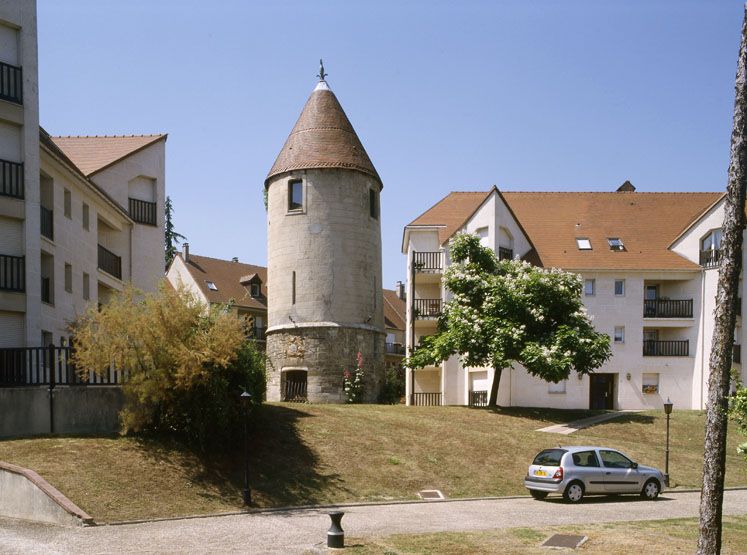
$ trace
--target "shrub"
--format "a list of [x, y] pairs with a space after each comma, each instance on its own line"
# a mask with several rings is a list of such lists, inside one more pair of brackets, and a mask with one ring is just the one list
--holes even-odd
[[405, 369], [398, 365], [396, 366], [387, 366], [385, 373], [385, 379], [380, 393], [377, 401], [382, 404], [399, 404], [402, 398], [405, 394]]

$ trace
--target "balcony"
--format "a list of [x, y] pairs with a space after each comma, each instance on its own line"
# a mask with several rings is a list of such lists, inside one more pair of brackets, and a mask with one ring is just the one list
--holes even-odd
[[513, 250], [509, 248], [501, 247], [499, 247], [498, 252], [498, 256], [499, 260], [512, 260], [513, 258]]
[[267, 327], [257, 326], [253, 326], [251, 333], [251, 338], [257, 341], [266, 341], [266, 333]]
[[434, 252], [413, 252], [413, 266], [416, 272], [425, 273], [440, 273], [443, 269], [443, 253], [439, 251]]
[[442, 402], [442, 393], [438, 392], [433, 392], [429, 393], [411, 393], [411, 405], [416, 406], [441, 406]]
[[402, 356], [406, 355], [405, 346], [400, 343], [385, 343], [385, 350], [386, 354], [393, 355]]
[[442, 314], [443, 302], [441, 299], [414, 299], [413, 304], [413, 318], [421, 320], [428, 319], [437, 319]]
[[0, 196], [6, 196], [20, 199], [24, 199], [24, 179], [23, 164], [12, 162], [5, 160], [0, 160]]
[[25, 259], [22, 255], [21, 257], [6, 255], [0, 255], [0, 290], [15, 292], [25, 292]]
[[122, 269], [121, 258], [101, 245], [98, 245], [98, 268], [103, 271], [118, 279], [122, 279]]
[[649, 300], [644, 300], [644, 305], [643, 318], [693, 318], [693, 299], [676, 300], [664, 299], [651, 299]]
[[19, 104], [23, 104], [22, 69], [23, 68], [6, 63], [0, 62], [0, 99], [5, 100]]
[[488, 406], [488, 390], [479, 390], [477, 391], [469, 391], [469, 407], [484, 407]]
[[157, 203], [144, 201], [139, 199], [129, 198], [129, 215], [135, 222], [153, 226], [157, 226]]
[[734, 344], [733, 347], [733, 362], [736, 363], [741, 364], [741, 345], [739, 344]]
[[40, 206], [40, 229], [41, 235], [49, 239], [50, 240], [54, 240], [53, 210], [48, 209], [43, 206]]
[[712, 250], [700, 251], [700, 255], [699, 259], [700, 265], [706, 268], [714, 268], [720, 266], [721, 256], [719, 249]]
[[643, 356], [689, 356], [689, 340], [643, 340]]

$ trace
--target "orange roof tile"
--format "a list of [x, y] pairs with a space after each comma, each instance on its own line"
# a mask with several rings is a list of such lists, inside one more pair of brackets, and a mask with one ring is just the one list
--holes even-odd
[[383, 289], [384, 309], [385, 326], [388, 328], [404, 331], [405, 327], [406, 308], [405, 301], [399, 298], [394, 290]]
[[[265, 267], [196, 255], [190, 253], [189, 261], [186, 265], [190, 273], [210, 303], [217, 303], [226, 304], [231, 302], [240, 307], [267, 311], [267, 271]], [[262, 281], [260, 289], [260, 297], [255, 298], [251, 296], [249, 289], [240, 283], [241, 278], [251, 274], [257, 274]], [[217, 291], [209, 289], [207, 284], [208, 280], [217, 286]], [[180, 252], [178, 256], [183, 256]]]
[[409, 224], [409, 226], [444, 226], [438, 230], [439, 243], [444, 244], [453, 234], [457, 232], [476, 211], [482, 203], [486, 200], [493, 190], [493, 188], [486, 192], [452, 192]]
[[167, 134], [155, 134], [151, 135], [111, 136], [59, 136], [51, 137], [54, 142], [73, 162], [85, 175], [89, 176], [134, 153], [158, 141], [166, 138]]

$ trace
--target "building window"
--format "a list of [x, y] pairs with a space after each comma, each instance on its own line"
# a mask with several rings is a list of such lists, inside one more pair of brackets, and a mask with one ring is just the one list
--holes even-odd
[[71, 197], [71, 193], [68, 189], [64, 189], [64, 216], [71, 219], [71, 208], [72, 202]]
[[625, 294], [625, 281], [624, 279], [622, 280], [615, 280], [614, 285], [614, 292], [615, 296], [624, 296]]
[[489, 227], [483, 227], [476, 229], [475, 234], [480, 238], [480, 242], [483, 246], [488, 247], [490, 246], [489, 241]]
[[82, 287], [83, 297], [84, 300], [90, 300], [90, 275], [84, 272], [83, 277]]
[[288, 190], [288, 211], [299, 211], [303, 209], [303, 182], [300, 180], [289, 181]]
[[548, 382], [548, 393], [553, 394], [559, 394], [566, 393], [566, 388], [567, 380], [563, 380], [557, 383]]
[[260, 284], [256, 283], [252, 283], [251, 286], [251, 296], [255, 298], [259, 297], [260, 295]]
[[72, 268], [71, 264], [66, 263], [64, 271], [64, 283], [65, 291], [72, 294]]
[[701, 250], [704, 251], [720, 250], [721, 243], [722, 237], [722, 233], [721, 229], [716, 229], [707, 234], [701, 241]]
[[292, 285], [291, 289], [292, 295], [292, 304], [296, 304], [296, 273], [294, 270], [292, 273]]
[[655, 394], [659, 392], [659, 373], [642, 373], [642, 393], [647, 394]]
[[85, 230], [89, 230], [90, 224], [90, 220], [89, 207], [86, 203], [82, 203], [82, 225]]
[[624, 343], [625, 339], [625, 327], [623, 326], [615, 326], [614, 331], [614, 342], [617, 343]]
[[371, 189], [369, 191], [369, 200], [370, 218], [378, 219], [379, 215], [378, 194], [375, 190]]
[[591, 243], [589, 238], [576, 238], [577, 246], [579, 250], [592, 250], [592, 248]]
[[584, 284], [584, 292], [585, 296], [594, 296], [595, 294], [595, 280], [593, 279], [585, 279]]
[[625, 250], [625, 248], [623, 242], [620, 238], [614, 237], [610, 238], [608, 238], [608, 243], [611, 250], [617, 251], [621, 251]]
[[209, 290], [214, 291], [218, 291], [218, 289], [215, 283], [211, 281], [206, 281], [207, 286]]

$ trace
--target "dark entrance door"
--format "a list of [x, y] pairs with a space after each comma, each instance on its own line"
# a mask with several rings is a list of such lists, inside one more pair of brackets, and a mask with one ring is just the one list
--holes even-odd
[[613, 409], [614, 397], [614, 374], [590, 374], [590, 409], [595, 410], [609, 410]]

